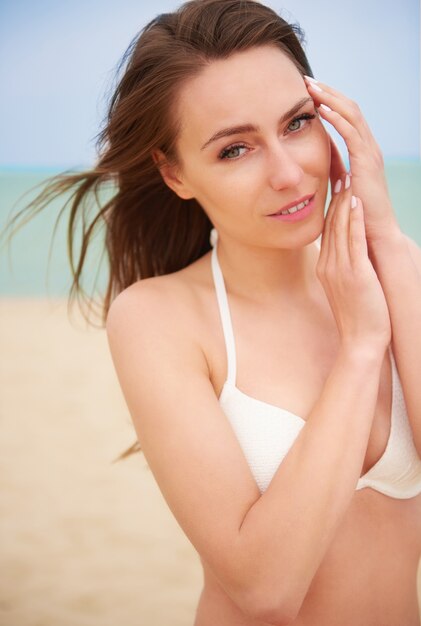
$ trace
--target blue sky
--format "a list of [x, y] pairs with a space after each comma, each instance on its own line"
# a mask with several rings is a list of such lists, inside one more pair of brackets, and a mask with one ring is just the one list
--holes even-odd
[[[86, 167], [95, 161], [94, 141], [106, 111], [106, 92], [111, 87], [116, 65], [133, 37], [155, 14], [175, 10], [181, 2], [159, 0], [153, 3], [130, 0], [74, 0], [70, 2], [46, 0], [1, 0], [0, 5], [0, 77], [3, 96], [0, 100], [0, 167], [10, 166], [44, 168]], [[285, 3], [266, 1], [286, 19], [299, 23], [306, 33], [306, 51], [316, 76], [358, 102], [386, 158], [420, 158], [420, 54], [419, 31], [420, 17], [418, 0], [357, 0], [337, 2], [330, 0], [290, 0]], [[344, 155], [344, 143], [328, 124]]]

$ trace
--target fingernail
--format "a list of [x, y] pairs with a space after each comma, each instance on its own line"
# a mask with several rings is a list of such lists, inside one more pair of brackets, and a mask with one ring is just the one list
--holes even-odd
[[348, 189], [350, 186], [350, 177], [347, 173], [345, 183], [345, 189]]
[[309, 76], [304, 75], [305, 78], [313, 83], [317, 83], [319, 82], [315, 79]]
[[341, 189], [342, 183], [340, 179], [339, 178], [335, 185], [334, 189], [334, 193], [339, 193]]
[[333, 110], [331, 108], [324, 104], [320, 104], [320, 107], [327, 111], [329, 111], [329, 112]]
[[311, 83], [310, 83], [309, 87], [316, 91], [321, 92], [323, 91], [317, 84]]
[[351, 203], [351, 208], [355, 209], [357, 206], [357, 200], [355, 196], [352, 196]]

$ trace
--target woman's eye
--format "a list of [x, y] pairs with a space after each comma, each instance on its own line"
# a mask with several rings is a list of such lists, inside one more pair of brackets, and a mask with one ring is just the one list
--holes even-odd
[[233, 157], [227, 156], [229, 155], [236, 151], [247, 147], [242, 144], [236, 144], [238, 145], [233, 145], [226, 148], [222, 150], [218, 157], [221, 159], [225, 159], [232, 160], [239, 157], [238, 153]]
[[[311, 114], [305, 113], [293, 119], [288, 128], [289, 128], [293, 125], [299, 123], [304, 120], [310, 120], [315, 118], [316, 116], [315, 114]], [[295, 130], [299, 130], [302, 128], [302, 124], [299, 124], [296, 128], [291, 131], [294, 132]]]
[[[236, 151], [243, 149], [247, 150], [247, 147], [243, 144], [234, 144], [223, 149], [217, 157], [221, 160], [235, 160], [239, 159], [241, 155]], [[317, 116], [314, 114], [304, 113], [297, 117], [292, 120], [288, 127], [292, 133], [294, 133], [301, 130], [304, 125], [300, 123], [304, 121], [304, 120], [309, 121], [315, 118]], [[294, 124], [296, 127], [291, 129]]]

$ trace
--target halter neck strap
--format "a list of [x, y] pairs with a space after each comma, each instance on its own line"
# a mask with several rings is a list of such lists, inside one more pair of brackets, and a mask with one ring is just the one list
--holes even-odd
[[235, 343], [231, 318], [227, 296], [224, 279], [217, 256], [218, 238], [216, 229], [212, 229], [210, 236], [210, 242], [213, 248], [211, 258], [211, 264], [219, 310], [223, 331], [227, 356], [227, 381], [234, 385], [236, 380], [236, 360]]

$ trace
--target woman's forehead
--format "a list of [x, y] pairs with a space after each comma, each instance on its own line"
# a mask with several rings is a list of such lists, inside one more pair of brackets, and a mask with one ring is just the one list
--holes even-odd
[[237, 52], [225, 59], [218, 59], [210, 62], [201, 72], [186, 83], [184, 90], [187, 99], [193, 95], [206, 97], [210, 95], [217, 96], [220, 92], [227, 93], [240, 88], [251, 89], [258, 85], [273, 86], [273, 79], [288, 83], [302, 80], [297, 68], [284, 52], [273, 46], [261, 46]]
[[308, 93], [301, 75], [295, 65], [282, 51], [271, 46], [265, 46], [236, 53], [226, 59], [213, 61], [198, 75], [186, 84], [180, 93], [179, 110], [184, 134], [195, 136], [205, 127], [207, 133], [217, 131], [220, 124], [227, 125], [253, 122], [253, 117], [272, 107], [280, 114], [283, 109], [287, 110], [294, 102]]

